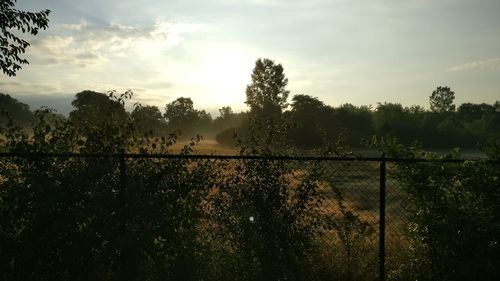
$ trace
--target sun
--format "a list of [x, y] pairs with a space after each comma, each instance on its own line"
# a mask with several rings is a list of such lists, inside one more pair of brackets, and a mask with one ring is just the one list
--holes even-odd
[[205, 98], [209, 98], [210, 103], [221, 105], [227, 105], [242, 104], [245, 99], [245, 89], [251, 79], [251, 73], [254, 62], [252, 57], [238, 50], [227, 48], [221, 48], [207, 52], [204, 54], [197, 69], [193, 74], [192, 79], [203, 88]]

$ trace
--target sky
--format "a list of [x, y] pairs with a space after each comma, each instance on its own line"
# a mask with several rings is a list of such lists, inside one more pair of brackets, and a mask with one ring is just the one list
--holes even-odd
[[500, 0], [198, 0], [84, 0], [17, 0], [17, 8], [32, 11], [51, 9], [49, 28], [34, 37], [24, 36], [31, 44], [25, 55], [30, 62], [14, 78], [0, 74], [0, 91], [11, 95], [35, 109], [45, 104], [65, 114], [71, 110], [70, 103], [76, 93], [86, 89], [102, 92], [131, 90], [135, 93], [131, 102], [157, 106], [162, 110], [178, 97], [191, 97], [196, 109], [206, 109], [215, 116], [218, 108], [229, 105], [236, 111], [247, 110], [244, 92], [257, 58], [269, 58], [283, 65], [291, 94], [308, 94], [334, 106], [345, 103], [376, 106], [378, 102], [391, 102], [428, 107], [429, 96], [437, 86], [449, 86], [455, 92], [456, 102], [495, 103], [500, 97]]

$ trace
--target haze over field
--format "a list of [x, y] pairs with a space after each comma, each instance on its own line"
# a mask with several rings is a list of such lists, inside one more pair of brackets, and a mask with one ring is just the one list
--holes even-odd
[[437, 85], [448, 85], [457, 93], [456, 103], [494, 103], [500, 95], [500, 16], [500, 2], [496, 0], [391, 1], [387, 0], [367, 1], [338, 0], [334, 1], [229, 0], [137, 1], [99, 1], [21, 0], [16, 4], [19, 9], [34, 11], [51, 9], [49, 29], [30, 39], [31, 44], [25, 56], [31, 62], [13, 77], [0, 76], [0, 89], [35, 108], [46, 104], [65, 114], [71, 110], [70, 102], [76, 93], [86, 89], [98, 91], [133, 89], [135, 101], [161, 108], [181, 96], [190, 97], [196, 106], [216, 115], [217, 109], [229, 105], [236, 111], [245, 110], [245, 86], [250, 83], [250, 75], [256, 58], [269, 57], [284, 65], [291, 93], [316, 96], [327, 104], [336, 105], [347, 103], [366, 105], [386, 101], [428, 107], [428, 98]]

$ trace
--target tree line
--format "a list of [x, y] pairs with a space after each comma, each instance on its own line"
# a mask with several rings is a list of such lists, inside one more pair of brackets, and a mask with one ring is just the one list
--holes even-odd
[[[34, 156], [29, 153], [117, 153], [170, 154], [177, 135], [155, 138], [138, 134], [137, 123], [124, 108], [124, 101], [130, 97], [130, 92], [105, 96], [103, 104], [87, 105], [88, 92], [77, 96], [74, 111], [65, 119], [46, 109], [36, 111], [31, 134], [9, 122], [5, 128], [0, 127], [0, 145], [3, 151], [26, 154], [26, 157], [0, 157], [0, 280], [179, 280], [371, 280], [376, 274], [375, 226], [354, 196], [377, 191], [379, 168], [371, 162], [288, 161], [272, 159], [284, 155], [278, 148], [288, 139], [283, 124], [269, 120], [250, 119], [246, 138], [237, 143], [241, 155], [263, 155], [264, 159], [208, 161], [181, 157], [166, 159], [124, 159], [125, 164], [114, 158], [69, 158]], [[498, 248], [499, 227], [500, 169], [491, 159], [500, 159], [500, 142], [492, 143], [485, 160], [450, 163], [438, 162], [401, 162], [391, 165], [391, 178], [398, 182], [389, 189], [404, 205], [395, 209], [402, 220], [398, 238], [405, 242], [394, 252], [387, 252], [388, 280], [498, 280], [499, 253]], [[438, 156], [415, 147], [402, 145], [392, 138], [381, 137], [372, 142], [373, 147], [385, 152], [388, 157], [436, 160]], [[345, 156], [348, 152], [337, 146], [324, 155]], [[196, 140], [181, 149], [180, 155], [193, 154]], [[270, 116], [285, 114], [271, 111]], [[126, 174], [119, 172], [126, 164]], [[346, 179], [353, 180], [346, 187]]]
[[[110, 122], [123, 122], [128, 118], [133, 120], [137, 133], [164, 136], [176, 132], [188, 139], [198, 134], [210, 138], [214, 137], [222, 145], [234, 145], [238, 138], [246, 138], [245, 133], [253, 121], [272, 122], [283, 125], [288, 143], [303, 149], [320, 148], [333, 139], [342, 138], [345, 143], [353, 147], [362, 147], [365, 140], [370, 140], [374, 136], [389, 136], [397, 138], [403, 144], [419, 143], [426, 148], [476, 148], [483, 143], [500, 136], [500, 101], [490, 104], [463, 103], [457, 107], [454, 103], [455, 93], [448, 87], [437, 87], [429, 97], [430, 110], [417, 105], [409, 106], [391, 102], [378, 103], [375, 107], [363, 105], [358, 106], [347, 103], [337, 106], [328, 105], [314, 96], [302, 94], [295, 95], [288, 101], [289, 92], [286, 88], [288, 82], [282, 66], [269, 59], [258, 59], [252, 73], [252, 80], [246, 90], [248, 110], [244, 112], [234, 112], [231, 107], [225, 106], [219, 109], [220, 115], [214, 118], [207, 111], [196, 109], [191, 98], [181, 97], [165, 105], [163, 112], [158, 106], [136, 104], [131, 111], [126, 111], [125, 107], [112, 98], [116, 91], [106, 94], [87, 90], [77, 93], [72, 103], [73, 109], [67, 117], [53, 113], [53, 118], [67, 118], [76, 123], [84, 129], [89, 126], [108, 126]], [[0, 93], [0, 124], [7, 124], [9, 120], [20, 126], [29, 127], [34, 120], [34, 115], [27, 105], [8, 95]], [[132, 94], [129, 90], [126, 95]]]

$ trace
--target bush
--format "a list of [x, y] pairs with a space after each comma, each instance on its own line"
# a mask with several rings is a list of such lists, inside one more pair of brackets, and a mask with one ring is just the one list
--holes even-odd
[[238, 130], [234, 128], [230, 128], [216, 134], [216, 140], [219, 144], [227, 146], [236, 146], [237, 144], [237, 138]]
[[[409, 197], [413, 215], [408, 230], [413, 243], [411, 247], [412, 261], [400, 274], [408, 274], [410, 278], [422, 280], [498, 280], [500, 276], [498, 269], [500, 265], [500, 247], [498, 238], [500, 234], [500, 168], [499, 164], [482, 161], [468, 161], [452, 163], [435, 162], [413, 163], [409, 162], [397, 163], [396, 177], [403, 185]], [[378, 143], [391, 156], [424, 157], [430, 160], [438, 159], [434, 154], [424, 152], [414, 147], [409, 148], [400, 146], [394, 143], [382, 141]]]

